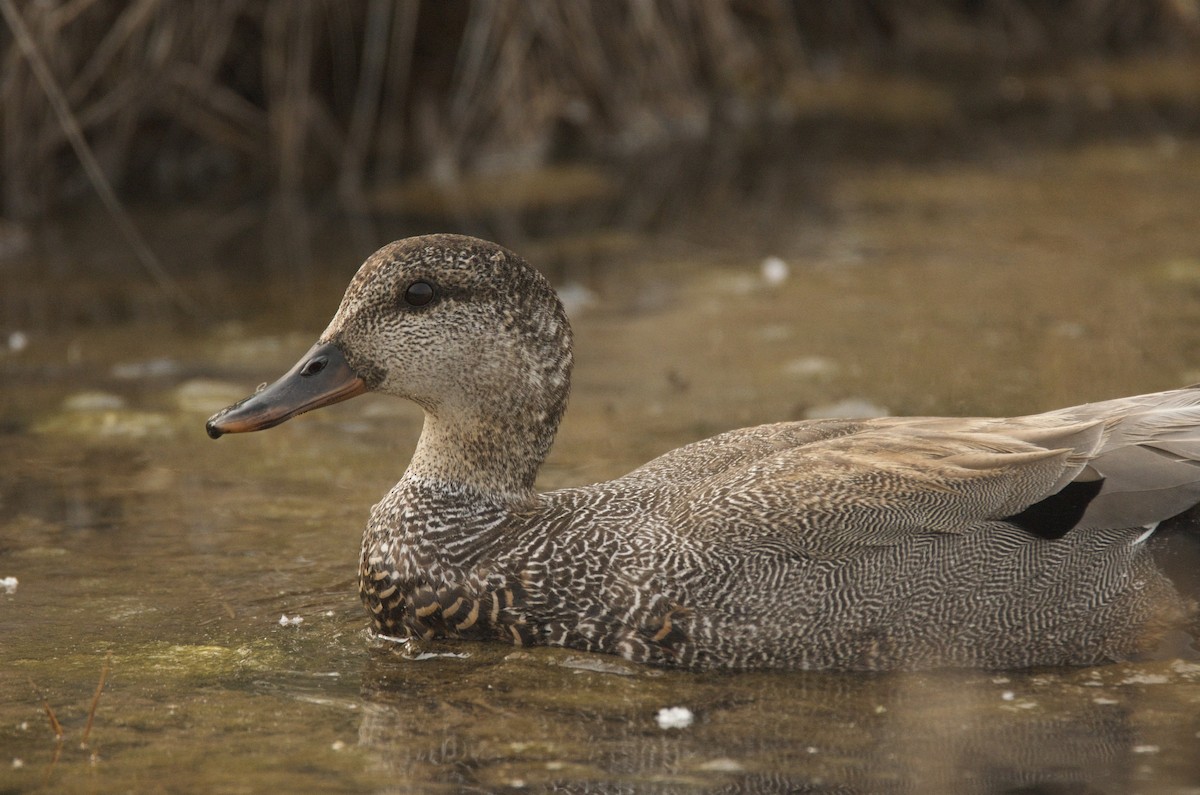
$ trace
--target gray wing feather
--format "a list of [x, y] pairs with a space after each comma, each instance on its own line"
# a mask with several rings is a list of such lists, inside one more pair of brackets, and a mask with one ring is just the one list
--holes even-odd
[[[916, 533], [962, 533], [1013, 515], [1063, 489], [1069, 482], [1105, 479], [1099, 495], [1091, 502], [1076, 528], [1139, 528], [1172, 517], [1200, 502], [1200, 389], [1190, 388], [1085, 405], [1019, 418], [886, 418], [834, 425], [787, 423], [723, 435], [700, 445], [720, 444], [741, 451], [724, 459], [725, 466], [689, 472], [690, 448], [681, 448], [651, 467], [659, 470], [668, 463], [681, 474], [666, 520], [694, 538], [736, 538], [748, 544], [781, 542], [808, 555], [835, 555], [861, 546], [894, 544]], [[702, 456], [711, 463], [711, 449]]]

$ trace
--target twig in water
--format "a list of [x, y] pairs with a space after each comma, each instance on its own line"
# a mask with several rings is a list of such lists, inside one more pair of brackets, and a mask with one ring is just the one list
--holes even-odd
[[42, 702], [43, 706], [57, 739], [61, 741], [65, 733], [46, 697], [33, 680], [29, 677], [28, 681], [37, 696]]
[[106, 656], [104, 664], [101, 671], [99, 681], [91, 703], [86, 724], [80, 743], [81, 747], [86, 747], [88, 739], [93, 723], [99, 700], [105, 684], [110, 668], [112, 653], [110, 650]]
[[61, 735], [56, 741], [55, 749], [52, 758], [45, 771], [42, 783], [43, 787], [47, 785], [51, 777], [62, 752], [63, 742]]
[[41, 700], [56, 738], [55, 749], [51, 760], [45, 772], [42, 783], [44, 787], [47, 784], [60, 757], [63, 746], [64, 730], [57, 718], [47, 698], [32, 679], [28, 678], [29, 683], [37, 696]]

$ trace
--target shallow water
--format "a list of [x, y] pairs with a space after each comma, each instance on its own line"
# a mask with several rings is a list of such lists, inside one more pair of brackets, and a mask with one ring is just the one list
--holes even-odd
[[[359, 257], [346, 246], [293, 284], [261, 283], [229, 271], [188, 282], [204, 296], [228, 295], [223, 318], [197, 327], [142, 310], [145, 289], [100, 266], [69, 282], [44, 252], [9, 270], [1, 374], [0, 577], [18, 580], [0, 602], [0, 791], [411, 792], [524, 789], [602, 792], [747, 791], [923, 792], [1200, 792], [1200, 666], [1187, 660], [1028, 672], [682, 674], [572, 652], [470, 644], [438, 646], [426, 660], [368, 638], [354, 583], [360, 532], [369, 508], [400, 474], [420, 428], [417, 410], [372, 396], [306, 416], [266, 433], [211, 442], [202, 431], [206, 416], [287, 369], [322, 329]], [[768, 234], [755, 206], [697, 217], [662, 234], [609, 236], [517, 246], [571, 297], [578, 360], [572, 404], [541, 483], [546, 489], [613, 477], [674, 446], [730, 427], [822, 413], [842, 401], [895, 414], [1013, 414], [1200, 381], [1200, 145], [1186, 140], [1152, 139], [997, 153], [975, 160], [838, 166], [823, 184], [820, 214], [803, 205], [772, 207]], [[664, 728], [656, 716], [670, 706], [690, 709], [691, 725]], [[109, 669], [85, 748], [80, 745], [98, 678]], [[57, 744], [42, 698], [66, 731]]]

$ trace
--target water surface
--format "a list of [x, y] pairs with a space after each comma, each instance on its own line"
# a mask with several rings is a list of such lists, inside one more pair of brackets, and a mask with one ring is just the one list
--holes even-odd
[[[1186, 660], [1027, 672], [683, 674], [573, 652], [471, 644], [436, 646], [425, 660], [369, 638], [354, 584], [360, 533], [370, 507], [400, 475], [419, 431], [419, 412], [389, 399], [369, 396], [300, 418], [266, 433], [209, 441], [202, 423], [211, 412], [280, 374], [316, 339], [363, 253], [346, 245], [295, 280], [243, 278], [237, 268], [187, 277], [190, 290], [228, 301], [209, 323], [180, 323], [107, 255], [40, 249], [10, 268], [5, 287], [7, 349], [0, 353], [0, 576], [18, 580], [0, 602], [0, 791], [405, 792], [539, 790], [590, 792], [1200, 792], [1200, 665]], [[1182, 139], [1092, 142], [1059, 151], [1001, 152], [985, 159], [839, 166], [816, 202], [707, 210], [658, 234], [584, 235], [517, 246], [570, 297], [578, 361], [570, 409], [540, 484], [547, 489], [613, 477], [674, 446], [732, 427], [821, 413], [843, 401], [896, 414], [1016, 414], [1200, 381], [1200, 145]], [[692, 725], [664, 729], [655, 717], [670, 706], [691, 710]], [[110, 668], [85, 748], [80, 741], [105, 660]], [[43, 696], [66, 732], [58, 744], [43, 707]], [[54, 262], [89, 261], [67, 279]]]

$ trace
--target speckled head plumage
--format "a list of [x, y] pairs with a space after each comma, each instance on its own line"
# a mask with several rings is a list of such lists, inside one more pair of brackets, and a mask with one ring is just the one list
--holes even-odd
[[[336, 345], [371, 390], [412, 400], [428, 412], [424, 440], [414, 456], [414, 474], [472, 482], [508, 495], [531, 491], [538, 466], [547, 454], [566, 405], [573, 359], [571, 327], [560, 301], [544, 277], [517, 255], [498, 245], [473, 238], [454, 235], [431, 235], [401, 240], [381, 248], [360, 267], [320, 341]], [[520, 451], [521, 464], [498, 446], [500, 440], [527, 447]], [[470, 460], [446, 461], [450, 450], [457, 449]], [[417, 306], [408, 300], [415, 284], [420, 287]]]
[[[385, 246], [368, 258], [353, 278], [336, 313], [320, 340], [341, 345], [350, 364], [373, 390], [405, 397], [433, 410], [456, 396], [468, 382], [493, 390], [501, 380], [505, 389], [564, 391], [572, 363], [570, 326], [560, 302], [543, 276], [515, 254], [500, 246], [473, 238], [454, 235], [431, 235], [402, 240]], [[405, 301], [406, 290], [420, 282], [433, 288], [428, 302], [415, 306]], [[468, 370], [470, 379], [459, 377]]]
[[291, 371], [273, 385], [214, 416], [207, 425], [211, 436], [270, 427], [300, 413], [368, 391], [403, 397], [420, 405], [426, 412], [425, 427], [408, 472], [414, 477], [453, 483], [521, 501], [530, 497], [537, 471], [548, 452], [566, 406], [573, 360], [571, 328], [561, 303], [545, 278], [516, 254], [494, 243], [457, 235], [430, 235], [393, 242], [367, 258], [349, 284], [338, 310], [316, 344]]

